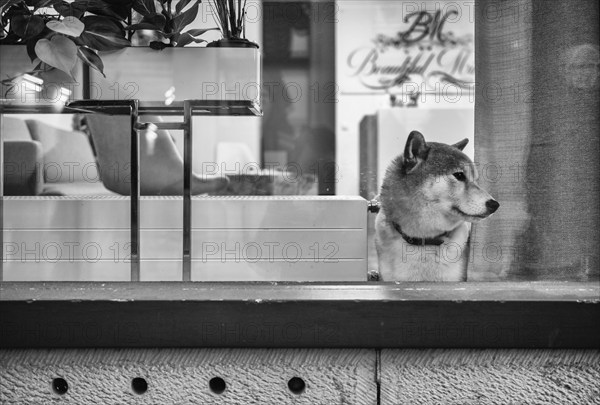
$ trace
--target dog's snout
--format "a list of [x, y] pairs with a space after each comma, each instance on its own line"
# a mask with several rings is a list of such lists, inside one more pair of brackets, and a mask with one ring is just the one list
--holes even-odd
[[486, 201], [486, 207], [488, 211], [490, 214], [495, 212], [498, 208], [500, 204], [495, 200], [493, 199], [491, 199]]

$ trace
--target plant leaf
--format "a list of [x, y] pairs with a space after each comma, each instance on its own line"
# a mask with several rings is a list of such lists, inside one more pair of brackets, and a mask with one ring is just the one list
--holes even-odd
[[177, 42], [176, 47], [182, 47], [189, 44], [193, 42], [197, 43], [201, 43], [208, 42], [205, 40], [196, 38], [188, 33], [188, 32], [181, 34]]
[[26, 3], [30, 6], [31, 6], [36, 10], [40, 8], [51, 7], [57, 3], [62, 2], [62, 0], [30, 0]]
[[77, 47], [73, 41], [65, 36], [55, 35], [49, 40], [44, 38], [36, 42], [35, 49], [36, 55], [41, 61], [53, 67], [63, 71], [72, 76], [71, 70], [75, 67], [77, 60]]
[[86, 16], [81, 20], [85, 25], [85, 30], [80, 36], [81, 44], [98, 51], [108, 51], [121, 49], [131, 45], [130, 41], [125, 38], [125, 32], [122, 26], [117, 22], [107, 17], [99, 16]]
[[157, 50], [161, 50], [167, 47], [169, 45], [159, 41], [153, 41], [149, 43], [149, 47], [152, 49]]
[[75, 37], [79, 37], [85, 28], [85, 26], [78, 18], [71, 16], [67, 16], [62, 20], [52, 20], [47, 22], [46, 26], [53, 31], [66, 35]]
[[132, 7], [132, 8], [143, 16], [151, 15], [156, 13], [156, 9], [155, 7], [154, 0], [134, 0]]
[[128, 10], [129, 12], [131, 4], [127, 8], [127, 1], [120, 0], [116, 1], [106, 0], [77, 0], [72, 4], [79, 3], [85, 4], [87, 12], [98, 15], [107, 16], [122, 20], [126, 19], [128, 15]]
[[0, 0], [0, 9], [11, 5], [16, 3], [20, 0]]
[[175, 10], [176, 14], [179, 14], [191, 1], [195, 1], [193, 0], [180, 0], [176, 5]]
[[69, 3], [65, 1], [62, 1], [54, 5], [54, 9], [63, 17], [72, 16], [78, 18], [82, 18], [87, 9], [87, 5], [85, 3], [78, 1], [72, 2], [74, 3]]
[[11, 21], [11, 29], [19, 36], [24, 39], [28, 39], [34, 37], [38, 35], [43, 31], [45, 26], [43, 18], [39, 16], [35, 15], [32, 16], [28, 15], [15, 15]]
[[169, 33], [161, 32], [161, 35], [165, 38], [171, 40], [173, 40], [171, 39], [178, 36], [182, 33], [177, 32], [173, 32]]
[[16, 4], [21, 0], [0, 0], [0, 14], [1, 16], [4, 12], [5, 7], [7, 9], [11, 7], [12, 5]]
[[195, 20], [199, 10], [199, 6], [197, 2], [196, 4], [186, 11], [174, 17], [171, 23], [173, 31], [177, 32], [181, 32], [184, 28]]
[[[34, 14], [32, 12], [22, 0], [16, 1], [10, 1], [10, 0], [0, 7], [0, 10], [5, 20], [6, 19], [10, 19], [19, 14], [30, 15]], [[3, 9], [6, 8], [6, 10]]]
[[157, 25], [146, 23], [137, 23], [139, 24], [134, 24], [126, 26], [125, 30], [129, 31], [146, 30], [161, 31], [161, 29], [156, 26]]
[[155, 13], [147, 16], [144, 16], [140, 23], [131, 25], [124, 28], [127, 30], [131, 30], [135, 31], [136, 30], [145, 29], [163, 31], [165, 27], [166, 22], [166, 18], [163, 14]]
[[104, 67], [103, 63], [101, 59], [95, 51], [85, 46], [81, 46], [78, 50], [78, 55], [81, 60], [85, 63], [98, 71], [105, 77], [106, 77], [103, 71]]
[[144, 30], [153, 30], [162, 31], [158, 27], [152, 24], [148, 23], [140, 23], [131, 25], [125, 27], [125, 30], [129, 31]]
[[217, 30], [218, 32], [219, 28], [217, 27], [212, 27], [214, 28], [200, 29], [194, 29], [186, 31], [186, 33], [192, 36], [196, 37], [202, 35], [207, 32], [210, 31]]
[[40, 38], [33, 38], [29, 40], [28, 40], [26, 44], [26, 47], [28, 55], [32, 63], [33, 63], [36, 58], [37, 60], [37, 56], [35, 52], [35, 45]]

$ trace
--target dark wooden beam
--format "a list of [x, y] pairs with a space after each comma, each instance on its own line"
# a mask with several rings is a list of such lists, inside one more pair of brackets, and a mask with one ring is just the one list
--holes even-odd
[[600, 286], [596, 283], [461, 283], [443, 284], [421, 283], [359, 283], [339, 284], [317, 283], [0, 283], [0, 347], [281, 347], [396, 348], [600, 348]]

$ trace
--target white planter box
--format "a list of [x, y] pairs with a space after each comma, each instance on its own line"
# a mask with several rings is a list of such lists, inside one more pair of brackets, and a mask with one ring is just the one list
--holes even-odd
[[[283, 196], [279, 197], [192, 197], [192, 281], [365, 281], [367, 272], [367, 216], [366, 201], [359, 197], [302, 197]], [[129, 197], [6, 197], [4, 201], [5, 224], [4, 237], [4, 281], [130, 281]], [[181, 197], [142, 197], [140, 201], [140, 276], [142, 281], [182, 281], [183, 212]]]
[[[119, 51], [100, 54], [104, 64], [105, 78], [96, 70], [90, 68], [90, 99], [113, 100], [136, 99], [148, 102], [182, 101], [187, 99], [253, 101], [260, 103], [260, 86], [262, 78], [262, 61], [260, 51], [254, 48], [207, 48], [201, 47], [179, 48], [168, 48], [158, 51], [145, 47], [130, 47]], [[75, 81], [63, 72], [56, 70], [42, 74], [45, 86], [41, 92], [36, 93], [29, 89], [21, 88], [18, 93], [11, 92], [7, 86], [2, 86], [2, 98], [26, 98], [27, 102], [51, 103], [57, 99], [57, 89], [63, 87], [72, 91], [69, 100], [83, 99], [82, 65], [79, 61], [74, 70]], [[2, 45], [0, 49], [0, 75], [3, 79], [19, 75], [36, 67], [29, 59], [25, 46], [13, 45]]]
[[106, 78], [96, 71], [91, 69], [91, 98], [105, 100], [137, 99], [150, 102], [163, 102], [182, 101], [187, 99], [204, 100], [227, 100], [260, 101], [261, 65], [261, 56], [258, 49], [250, 48], [207, 48], [201, 47], [179, 48], [169, 48], [159, 51], [144, 47], [132, 47], [101, 55], [104, 62]]
[[[79, 61], [73, 70], [74, 76], [74, 80], [65, 73], [56, 69], [40, 74], [39, 78], [43, 79], [43, 85], [40, 91], [36, 91], [26, 83], [22, 82], [15, 89], [5, 85], [1, 85], [1, 91], [0, 98], [6, 98], [19, 100], [25, 103], [31, 103], [50, 104], [59, 102], [61, 97], [60, 88], [67, 88], [71, 93], [68, 100], [81, 99], [83, 94], [82, 69], [82, 65]], [[32, 63], [27, 53], [26, 45], [2, 45], [0, 48], [0, 78], [3, 80], [17, 76], [34, 69], [38, 62]]]

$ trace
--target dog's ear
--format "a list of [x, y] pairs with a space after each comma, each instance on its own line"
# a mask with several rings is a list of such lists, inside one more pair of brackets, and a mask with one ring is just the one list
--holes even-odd
[[429, 151], [429, 147], [426, 142], [423, 135], [417, 131], [412, 131], [409, 135], [407, 141], [404, 152], [404, 166], [407, 173], [413, 170], [417, 165], [421, 161], [425, 160]]
[[457, 148], [462, 151], [463, 151], [466, 146], [467, 145], [469, 141], [468, 138], [466, 138], [458, 142], [451, 146], [453, 146]]

